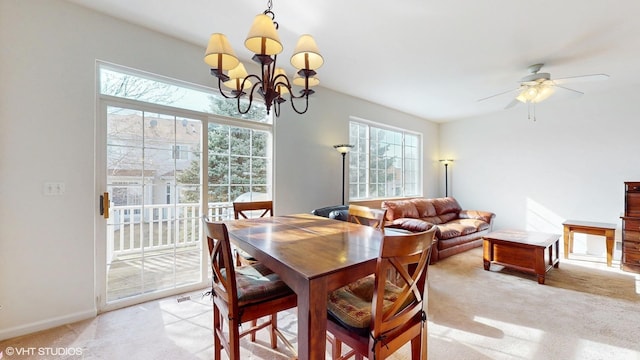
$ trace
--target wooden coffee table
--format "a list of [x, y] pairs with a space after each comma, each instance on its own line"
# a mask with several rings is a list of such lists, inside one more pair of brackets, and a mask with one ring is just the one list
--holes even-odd
[[[492, 263], [494, 263], [519, 270], [535, 274], [537, 275], [539, 284], [544, 284], [545, 280], [545, 274], [553, 267], [558, 268], [559, 264], [559, 240], [561, 235], [555, 234], [522, 231], [516, 230], [502, 230], [489, 233], [483, 237], [483, 255], [484, 269], [488, 271]], [[548, 257], [544, 256], [548, 251]], [[555, 253], [553, 250], [555, 245]]]

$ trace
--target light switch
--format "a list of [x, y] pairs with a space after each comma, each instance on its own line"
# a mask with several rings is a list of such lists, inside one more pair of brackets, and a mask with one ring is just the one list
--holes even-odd
[[44, 184], [44, 188], [43, 190], [45, 195], [50, 196], [59, 196], [64, 194], [65, 192], [65, 183], [61, 182], [48, 182]]

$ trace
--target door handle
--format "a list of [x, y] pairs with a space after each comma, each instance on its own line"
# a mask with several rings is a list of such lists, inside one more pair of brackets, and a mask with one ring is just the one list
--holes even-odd
[[100, 197], [100, 215], [101, 215], [106, 219], [110, 218], [109, 217], [109, 194], [108, 192], [104, 192]]

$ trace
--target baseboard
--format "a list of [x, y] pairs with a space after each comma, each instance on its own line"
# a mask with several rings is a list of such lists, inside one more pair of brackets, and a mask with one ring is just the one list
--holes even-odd
[[53, 318], [27, 324], [6, 329], [0, 329], [0, 341], [28, 334], [53, 328], [59, 326], [83, 320], [95, 317], [98, 314], [95, 308], [90, 310], [84, 311]]

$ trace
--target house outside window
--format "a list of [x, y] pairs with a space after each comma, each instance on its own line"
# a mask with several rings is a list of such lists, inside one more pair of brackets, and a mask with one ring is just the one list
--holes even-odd
[[422, 139], [420, 134], [401, 129], [386, 127], [382, 125], [362, 120], [350, 120], [349, 143], [354, 146], [349, 155], [349, 198], [353, 200], [358, 199], [421, 196], [422, 192], [422, 174], [420, 166], [421, 159]]

